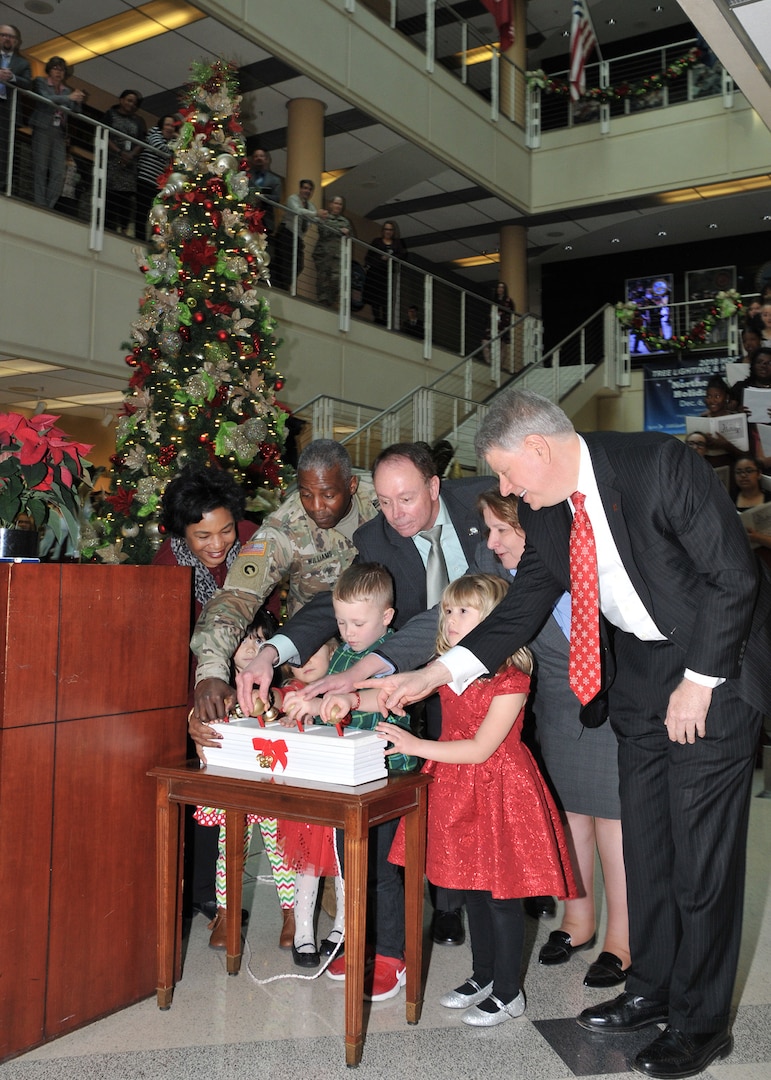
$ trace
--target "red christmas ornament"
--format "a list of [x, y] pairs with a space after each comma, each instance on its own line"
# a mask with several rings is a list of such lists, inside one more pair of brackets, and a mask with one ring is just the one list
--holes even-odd
[[209, 212], [214, 208], [214, 202], [210, 199], [204, 199], [203, 204], [205, 210]]
[[221, 342], [225, 342], [228, 340], [229, 336], [228, 332], [224, 330], [219, 330], [216, 335], [217, 339]]
[[202, 445], [206, 445], [206, 442], [207, 444], [209, 438], [208, 434], [204, 433], [199, 436], [199, 441]]
[[188, 342], [190, 341], [191, 336], [189, 328], [185, 326], [180, 326], [179, 330], [179, 334], [183, 341]]
[[178, 452], [176, 447], [172, 445], [168, 445], [161, 448], [158, 453], [158, 461], [160, 465], [164, 467], [170, 465], [176, 457]]
[[196, 311], [193, 315], [193, 321], [197, 324], [202, 324], [205, 320], [205, 314], [201, 311]]
[[118, 469], [121, 469], [125, 463], [125, 457], [121, 454], [116, 454], [111, 456], [109, 460], [114, 467]]
[[150, 349], [150, 354], [152, 358], [156, 360], [160, 358], [161, 354], [160, 350], [156, 348], [152, 348], [154, 349]]
[[124, 360], [126, 364], [133, 367], [137, 365], [139, 361], [137, 359], [134, 353], [124, 356]]
[[285, 382], [281, 379], [276, 379], [275, 384], [275, 388], [278, 392], [279, 391], [283, 388]]

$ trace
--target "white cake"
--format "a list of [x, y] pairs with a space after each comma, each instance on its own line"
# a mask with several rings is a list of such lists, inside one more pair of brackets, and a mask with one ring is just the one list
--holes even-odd
[[349, 786], [356, 786], [386, 777], [385, 750], [387, 742], [371, 731], [344, 728], [342, 737], [335, 726], [307, 725], [303, 732], [283, 726], [277, 722], [267, 722], [263, 728], [255, 717], [227, 722], [213, 723], [212, 727], [223, 736], [220, 748], [209, 755], [212, 765], [270, 776], [284, 776]]

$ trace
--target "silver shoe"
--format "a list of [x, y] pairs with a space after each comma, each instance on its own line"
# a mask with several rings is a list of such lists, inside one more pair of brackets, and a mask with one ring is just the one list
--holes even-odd
[[475, 988], [473, 992], [468, 994], [462, 993], [462, 986], [447, 993], [439, 999], [439, 1004], [447, 1008], [460, 1009], [466, 1009], [484, 1000], [491, 992], [493, 984], [491, 981], [486, 987], [480, 987], [478, 983], [472, 979], [468, 979], [463, 985]]
[[488, 1000], [492, 1001], [497, 1007], [497, 1011], [493, 1013], [482, 1010], [475, 1006], [469, 1009], [462, 1017], [462, 1022], [471, 1026], [484, 1027], [496, 1026], [505, 1022], [509, 1019], [518, 1017], [524, 1014], [526, 1006], [526, 1002], [524, 993], [521, 989], [516, 998], [506, 1005], [490, 993]]

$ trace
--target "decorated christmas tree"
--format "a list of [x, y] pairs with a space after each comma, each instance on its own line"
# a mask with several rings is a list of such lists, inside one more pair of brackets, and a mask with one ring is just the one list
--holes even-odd
[[251, 193], [239, 119], [236, 71], [224, 62], [194, 65], [184, 103], [179, 135], [171, 145], [174, 157], [150, 213], [153, 234], [151, 250], [137, 249], [138, 263], [146, 281], [124, 360], [132, 370], [116, 429], [116, 444], [111, 481], [103, 509], [82, 527], [81, 551], [107, 562], [149, 563], [162, 540], [158, 526], [160, 500], [169, 480], [186, 464], [195, 462], [225, 468], [245, 487], [251, 509], [263, 510], [275, 503], [285, 480], [281, 458], [286, 414], [274, 398], [283, 383], [275, 368], [275, 328], [263, 290], [257, 291], [259, 279], [268, 280], [268, 259], [259, 198]]

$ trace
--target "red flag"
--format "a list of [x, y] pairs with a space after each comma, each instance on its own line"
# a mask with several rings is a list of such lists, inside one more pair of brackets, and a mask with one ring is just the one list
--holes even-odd
[[513, 26], [513, 6], [514, 0], [482, 0], [483, 4], [493, 15], [499, 34], [501, 52], [506, 52], [512, 45], [514, 41]]
[[585, 77], [585, 69], [586, 63], [593, 50], [597, 47], [597, 42], [591, 21], [586, 8], [585, 0], [573, 0], [573, 9], [571, 26], [569, 82], [571, 99], [576, 102], [584, 93], [586, 88]]

